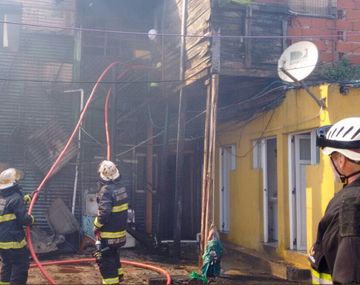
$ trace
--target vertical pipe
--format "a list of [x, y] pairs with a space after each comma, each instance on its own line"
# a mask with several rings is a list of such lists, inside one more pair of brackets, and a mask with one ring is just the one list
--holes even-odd
[[[150, 139], [147, 144], [147, 149], [146, 170], [146, 181], [147, 181], [145, 189], [146, 189], [146, 233], [149, 235], [153, 234], [152, 233], [153, 215], [152, 217], [153, 195], [152, 193], [153, 189], [153, 139]], [[153, 127], [151, 123], [152, 122], [148, 122], [148, 126], [147, 135], [148, 139], [153, 137]]]
[[[81, 152], [81, 128], [82, 124], [81, 122], [78, 134], [78, 142], [77, 140], [78, 151], [76, 159], [75, 174], [73, 190], [72, 204], [71, 211], [74, 216], [75, 212], [75, 208], [77, 191], [78, 181]], [[67, 90], [63, 92], [65, 93], [69, 93], [80, 92], [79, 112], [79, 116], [80, 115], [84, 107], [84, 90], [82, 89], [78, 89], [74, 90]]]
[[8, 22], [7, 24], [8, 18], [7, 14], [4, 14], [3, 23], [3, 30], [2, 47], [4, 48], [8, 48], [9, 46], [8, 28]]
[[182, 229], [181, 230], [182, 214], [182, 177], [183, 173], [184, 145], [185, 127], [186, 103], [186, 99], [183, 93], [183, 89], [185, 74], [185, 52], [186, 32], [187, 12], [188, 0], [183, 0], [182, 5], [181, 30], [180, 55], [180, 75], [179, 77], [181, 86], [179, 94], [178, 121], [177, 135], [176, 158], [175, 192], [175, 204], [174, 209], [175, 213], [174, 234], [174, 253], [176, 257], [180, 258], [181, 252], [181, 246], [180, 242]]

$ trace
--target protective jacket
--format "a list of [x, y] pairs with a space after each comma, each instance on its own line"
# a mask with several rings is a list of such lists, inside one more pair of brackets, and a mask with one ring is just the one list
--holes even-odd
[[20, 186], [15, 184], [0, 190], [0, 249], [19, 249], [25, 247], [26, 245], [25, 235], [24, 231], [23, 226], [31, 225], [34, 221], [32, 216], [27, 214]]
[[360, 177], [357, 180], [345, 187], [335, 195], [329, 203], [324, 216], [319, 223], [317, 235], [317, 239], [313, 247], [314, 254], [311, 259], [311, 265], [313, 269], [313, 281], [318, 284], [331, 284], [331, 281], [342, 284], [355, 283], [360, 283]]
[[99, 181], [98, 204], [98, 214], [94, 222], [94, 226], [99, 229], [102, 242], [105, 240], [107, 245], [119, 247], [125, 244], [126, 240], [126, 230], [128, 210], [128, 196], [125, 187], [123, 187], [118, 179], [113, 181], [107, 181], [101, 180]]

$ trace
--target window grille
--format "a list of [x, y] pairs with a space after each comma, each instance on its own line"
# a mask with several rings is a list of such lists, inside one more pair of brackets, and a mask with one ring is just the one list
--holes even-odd
[[289, 7], [291, 11], [302, 14], [306, 15], [323, 16], [336, 16], [336, 0], [316, 0], [318, 1], [310, 0], [289, 0]]

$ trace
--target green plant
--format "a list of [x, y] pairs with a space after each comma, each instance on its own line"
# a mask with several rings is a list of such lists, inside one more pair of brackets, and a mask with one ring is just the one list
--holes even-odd
[[335, 63], [334, 63], [330, 66], [323, 67], [321, 71], [320, 72], [323, 77], [327, 80], [333, 82], [345, 81], [350, 80], [359, 80], [360, 78], [360, 65], [354, 65], [349, 62], [348, 59], [344, 58], [339, 61]]
[[251, 4], [252, 0], [218, 0], [218, 3], [220, 7], [224, 6], [230, 3], [236, 3], [242, 5], [247, 5]]

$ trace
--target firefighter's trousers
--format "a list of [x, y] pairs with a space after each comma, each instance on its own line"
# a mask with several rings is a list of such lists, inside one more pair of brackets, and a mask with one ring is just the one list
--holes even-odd
[[102, 253], [102, 257], [100, 262], [98, 262], [99, 267], [103, 280], [102, 279], [102, 284], [119, 284], [123, 279], [123, 271], [121, 266], [120, 257], [120, 248], [118, 247], [111, 247], [110, 249], [105, 251]]
[[12, 284], [10, 285], [17, 284], [26, 284], [28, 276], [29, 264], [29, 252], [27, 248], [28, 247], [24, 247], [20, 249], [0, 249], [0, 254], [2, 261], [1, 273], [0, 278], [0, 284]]

